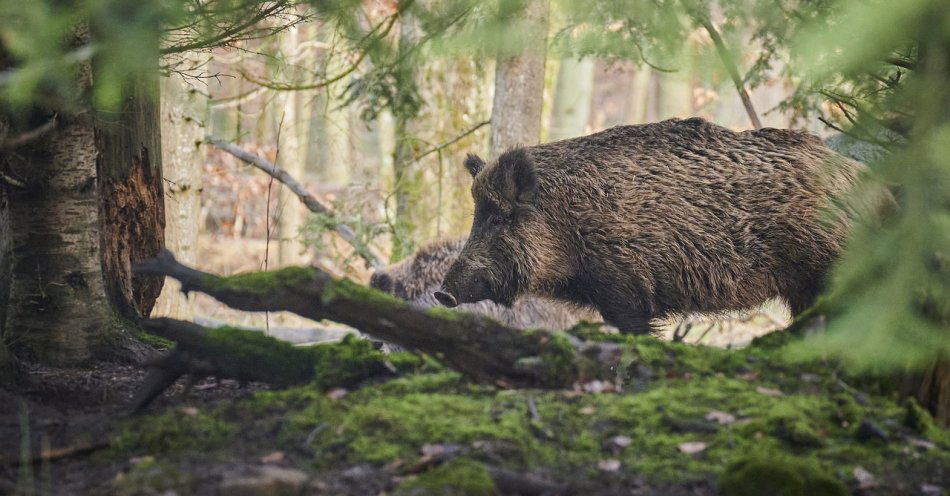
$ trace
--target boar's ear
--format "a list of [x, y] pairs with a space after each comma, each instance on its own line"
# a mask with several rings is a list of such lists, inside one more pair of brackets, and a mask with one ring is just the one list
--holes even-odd
[[466, 168], [472, 176], [474, 178], [483, 167], [484, 167], [485, 163], [479, 156], [475, 154], [469, 153], [464, 160], [464, 164]]
[[517, 148], [504, 153], [499, 158], [499, 170], [502, 176], [499, 188], [503, 195], [510, 201], [514, 203], [528, 204], [533, 202], [537, 189], [537, 180], [535, 168], [524, 148]]

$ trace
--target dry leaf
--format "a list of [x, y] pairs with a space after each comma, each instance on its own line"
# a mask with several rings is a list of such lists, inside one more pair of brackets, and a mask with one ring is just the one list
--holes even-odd
[[614, 459], [606, 459], [598, 462], [598, 468], [603, 471], [608, 472], [613, 472], [618, 471], [621, 465], [621, 461]]
[[678, 448], [682, 453], [689, 454], [693, 454], [698, 453], [704, 451], [707, 447], [706, 443], [702, 442], [687, 442], [679, 444]]
[[199, 413], [199, 412], [198, 408], [191, 406], [183, 406], [179, 408], [179, 411], [185, 415], [193, 417], [196, 417]]
[[632, 439], [627, 436], [619, 435], [610, 439], [610, 442], [615, 445], [621, 447], [627, 447], [632, 443]]
[[591, 406], [586, 406], [579, 409], [578, 412], [584, 415], [591, 415], [595, 413], [595, 408]]
[[756, 389], [757, 392], [764, 395], [773, 397], [784, 396], [781, 390], [759, 386]]
[[705, 419], [710, 421], [714, 421], [722, 425], [726, 425], [734, 423], [736, 421], [736, 417], [729, 413], [715, 410], [711, 410], [705, 417]]
[[264, 456], [259, 460], [263, 463], [277, 463], [284, 460], [285, 456], [284, 452], [280, 451], [274, 451]]
[[934, 449], [936, 447], [935, 443], [923, 439], [913, 438], [909, 438], [908, 441], [911, 446], [922, 448], [926, 450]]
[[342, 398], [347, 394], [348, 394], [348, 390], [343, 388], [336, 388], [329, 390], [326, 394], [327, 398], [331, 400], [338, 400]]

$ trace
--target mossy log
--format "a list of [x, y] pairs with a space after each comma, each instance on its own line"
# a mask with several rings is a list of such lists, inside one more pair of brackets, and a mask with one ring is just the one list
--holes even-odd
[[[613, 343], [583, 341], [563, 332], [544, 330], [522, 330], [508, 327], [486, 317], [436, 308], [421, 310], [391, 296], [346, 280], [337, 280], [317, 268], [292, 268], [222, 277], [192, 269], [177, 262], [167, 250], [159, 257], [137, 264], [136, 269], [139, 273], [166, 275], [181, 281], [183, 291], [201, 291], [234, 308], [247, 311], [289, 311], [314, 320], [327, 319], [351, 326], [373, 337], [430, 354], [474, 381], [508, 387], [565, 388], [584, 381], [614, 377], [621, 357], [621, 348]], [[178, 335], [164, 334], [166, 338], [181, 342]], [[154, 321], [145, 328], [155, 330], [158, 325]], [[207, 349], [199, 341], [189, 346]], [[241, 367], [254, 368], [255, 364], [249, 363]]]

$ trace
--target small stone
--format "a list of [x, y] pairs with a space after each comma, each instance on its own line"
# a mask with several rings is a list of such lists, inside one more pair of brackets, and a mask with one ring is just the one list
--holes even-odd
[[602, 447], [604, 451], [615, 454], [619, 454], [632, 443], [632, 439], [628, 436], [618, 435], [607, 440]]
[[785, 395], [783, 392], [777, 389], [760, 386], [756, 388], [757, 392], [764, 395], [772, 397], [777, 397]]
[[219, 488], [219, 492], [231, 496], [276, 496], [288, 494], [298, 494], [302, 492], [309, 478], [307, 474], [300, 470], [265, 465], [252, 469], [250, 475], [243, 475], [231, 478], [225, 477]]
[[586, 406], [579, 409], [578, 412], [584, 415], [593, 415], [595, 412], [595, 408], [591, 406]]
[[598, 467], [601, 471], [610, 472], [615, 472], [619, 470], [621, 466], [621, 461], [614, 459], [605, 459], [598, 462]]
[[706, 443], [702, 442], [687, 442], [679, 444], [678, 448], [682, 453], [687, 454], [695, 454], [704, 451], [707, 447]]
[[737, 374], [737, 378], [748, 381], [753, 381], [758, 379], [758, 375], [760, 375], [756, 372], [753, 371], [749, 372], [744, 372]]
[[930, 450], [936, 447], [935, 443], [927, 440], [916, 438], [908, 438], [908, 442], [911, 446], [925, 450]]
[[924, 483], [920, 487], [922, 493], [926, 495], [939, 495], [944, 494], [942, 486], [932, 484], [928, 484]]
[[867, 442], [873, 440], [879, 440], [884, 442], [888, 442], [888, 434], [881, 426], [869, 419], [865, 418], [860, 423], [855, 432], [856, 439], [863, 442]]
[[178, 409], [184, 415], [193, 417], [198, 416], [199, 412], [198, 408], [191, 406], [183, 406]]
[[862, 467], [860, 466], [856, 466], [853, 471], [853, 475], [858, 483], [860, 489], [866, 489], [871, 488], [876, 486], [876, 483], [874, 475]]
[[736, 417], [729, 413], [715, 410], [711, 410], [705, 417], [705, 419], [710, 421], [714, 421], [722, 425], [728, 425], [733, 423], [736, 421]]
[[632, 442], [631, 438], [627, 436], [620, 435], [615, 437], [611, 438], [611, 442], [616, 445], [621, 447], [625, 447], [629, 446]]
[[333, 388], [326, 393], [327, 398], [334, 401], [338, 400], [342, 398], [347, 394], [348, 394], [348, 390], [343, 388]]

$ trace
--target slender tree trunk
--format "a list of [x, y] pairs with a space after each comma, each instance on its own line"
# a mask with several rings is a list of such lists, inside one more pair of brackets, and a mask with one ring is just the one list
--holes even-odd
[[523, 52], [515, 56], [497, 60], [495, 72], [495, 92], [493, 101], [490, 149], [490, 155], [493, 159], [509, 148], [520, 145], [528, 146], [538, 144], [540, 140], [542, 101], [544, 82], [544, 67], [546, 55], [546, 29], [548, 21], [549, 7], [549, 0], [529, 0], [523, 14], [535, 28], [535, 36], [530, 37], [537, 42], [525, 47]]
[[[279, 95], [283, 123], [280, 135], [278, 165], [294, 177], [303, 179], [306, 160], [306, 150], [303, 143], [306, 127], [303, 114], [301, 93], [297, 91], [285, 91]], [[302, 261], [303, 244], [299, 242], [299, 232], [303, 224], [303, 210], [294, 193], [280, 185], [278, 197], [281, 212], [277, 222], [277, 232], [279, 241], [278, 266], [299, 265]], [[301, 62], [294, 57], [301, 39], [299, 26], [293, 26], [281, 34], [281, 51], [288, 64]], [[284, 75], [293, 81], [293, 72]]]
[[[9, 252], [5, 263], [9, 271], [3, 337], [12, 352], [26, 359], [52, 364], [82, 363], [92, 358], [114, 357], [120, 348], [128, 359], [131, 349], [119, 345], [132, 342], [118, 316], [130, 318], [148, 314], [161, 288], [162, 278], [131, 276], [131, 262], [156, 255], [163, 247], [164, 212], [162, 194], [157, 80], [138, 83], [117, 112], [79, 112], [59, 115], [58, 124], [51, 132], [17, 149], [15, 168], [26, 186], [7, 190], [7, 211], [3, 231], [8, 233]], [[86, 89], [93, 83], [89, 64], [79, 69], [76, 85]], [[80, 36], [80, 44], [88, 41], [86, 36]]]
[[646, 66], [637, 69], [632, 79], [631, 84], [630, 98], [627, 109], [625, 122], [631, 124], [640, 124], [648, 122], [648, 111], [650, 104], [650, 96], [652, 69]]
[[[395, 147], [393, 157], [393, 189], [396, 206], [393, 224], [393, 243], [391, 257], [392, 261], [396, 261], [414, 252], [414, 243], [412, 237], [415, 225], [411, 217], [410, 198], [414, 183], [411, 169], [416, 151], [415, 133], [411, 126], [416, 116], [397, 112], [394, 108], [394, 125]], [[399, 52], [405, 54], [410, 48], [417, 30], [415, 20], [405, 14], [400, 20]]]
[[[164, 205], [166, 214], [165, 245], [180, 259], [195, 263], [198, 244], [201, 176], [206, 153], [201, 143], [204, 138], [204, 131], [200, 124], [208, 121], [208, 101], [200, 92], [196, 91], [177, 73], [162, 79], [161, 94], [161, 124], [163, 173], [166, 189]], [[154, 314], [188, 320], [194, 317], [193, 299], [179, 291], [180, 285], [174, 281], [167, 281], [153, 309]], [[207, 60], [207, 55], [195, 54], [188, 57], [194, 66], [202, 66]]]
[[589, 118], [594, 77], [594, 60], [590, 58], [579, 60], [571, 58], [561, 60], [557, 78], [553, 109], [548, 134], [551, 141], [584, 135]]

